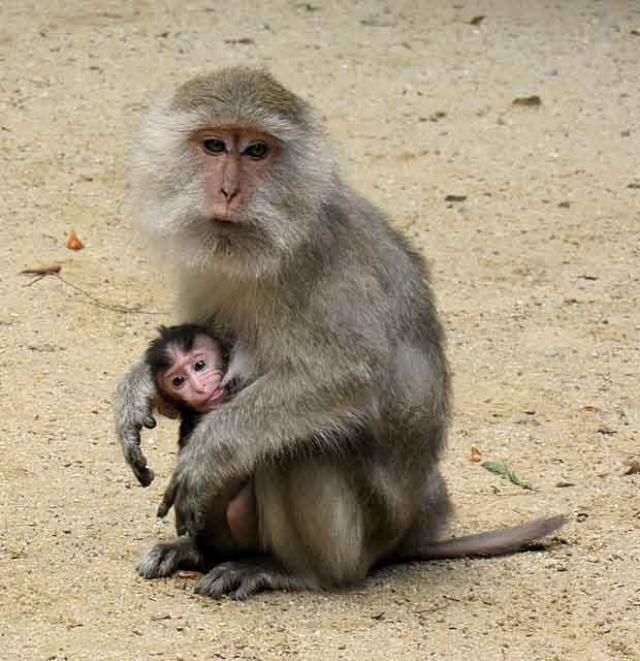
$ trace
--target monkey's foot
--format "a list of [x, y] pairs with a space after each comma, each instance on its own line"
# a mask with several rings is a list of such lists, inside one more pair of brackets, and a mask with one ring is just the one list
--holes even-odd
[[181, 537], [172, 542], [156, 544], [141, 555], [136, 568], [139, 575], [148, 579], [169, 576], [179, 569], [201, 569], [203, 564], [203, 557], [191, 537]]
[[312, 580], [294, 576], [288, 573], [274, 561], [264, 558], [259, 558], [252, 560], [225, 562], [214, 567], [201, 579], [196, 588], [198, 594], [218, 599], [225, 595], [237, 600], [243, 600], [261, 591], [282, 589], [287, 590], [313, 589], [318, 587]]

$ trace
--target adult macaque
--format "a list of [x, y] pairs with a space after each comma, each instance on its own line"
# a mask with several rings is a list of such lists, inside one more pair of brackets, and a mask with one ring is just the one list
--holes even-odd
[[[159, 336], [151, 342], [145, 354], [145, 361], [149, 367], [157, 393], [156, 403], [159, 412], [170, 417], [180, 417], [179, 446], [181, 450], [185, 447], [202, 414], [212, 411], [222, 403], [233, 384], [225, 379], [225, 364], [223, 347], [201, 327], [193, 324], [158, 328]], [[200, 536], [198, 541], [205, 551], [209, 550], [219, 557], [238, 551], [257, 550], [257, 521], [251, 480], [230, 480], [213, 498], [207, 506], [206, 536]], [[179, 535], [184, 531], [178, 519], [176, 525]]]
[[[442, 330], [422, 259], [389, 224], [383, 214], [342, 182], [310, 106], [262, 71], [234, 68], [191, 79], [151, 112], [134, 147], [129, 199], [144, 231], [176, 274], [180, 319], [204, 326], [231, 347], [228, 375], [248, 383], [234, 398], [202, 416], [182, 452], [158, 513], [163, 514], [172, 506], [190, 534], [172, 543], [157, 545], [140, 557], [139, 572], [148, 577], [166, 575], [186, 564], [207, 567], [195, 541], [207, 531], [207, 510], [212, 496], [232, 480], [253, 479], [261, 555], [215, 565], [198, 584], [200, 594], [243, 598], [264, 588], [325, 588], [359, 582], [375, 564], [405, 559], [512, 552], [562, 526], [563, 517], [534, 521], [522, 527], [436, 544], [452, 509], [438, 463], [445, 444], [449, 414], [449, 377]], [[154, 425], [151, 409], [155, 389], [147, 364], [136, 364], [119, 385], [118, 432], [128, 461], [139, 478], [148, 470], [140, 446], [140, 428]]]

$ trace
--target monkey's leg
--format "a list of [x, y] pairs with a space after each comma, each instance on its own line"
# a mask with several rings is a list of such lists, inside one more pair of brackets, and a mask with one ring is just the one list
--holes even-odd
[[424, 549], [436, 541], [445, 529], [453, 510], [448, 493], [445, 481], [438, 470], [434, 470], [428, 476], [425, 483], [426, 489], [420, 513], [396, 548], [389, 557], [385, 558], [382, 563], [397, 561], [419, 557]]
[[367, 539], [364, 522], [365, 514], [351, 483], [340, 466], [324, 460], [307, 458], [278, 467], [263, 468], [256, 472], [254, 484], [260, 530], [260, 545], [269, 556], [261, 558], [250, 558], [218, 565], [203, 578], [197, 589], [198, 593], [216, 598], [227, 594], [240, 600], [264, 589], [311, 589], [352, 584], [364, 578], [373, 562], [380, 554], [380, 548]]
[[188, 536], [182, 536], [171, 542], [161, 543], [156, 544], [141, 555], [137, 565], [137, 571], [140, 576], [148, 579], [169, 576], [179, 569], [185, 569], [205, 571], [207, 567], [204, 556], [192, 538]]

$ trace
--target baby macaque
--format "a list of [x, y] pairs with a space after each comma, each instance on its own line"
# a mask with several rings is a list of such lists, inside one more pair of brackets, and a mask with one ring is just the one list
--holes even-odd
[[200, 414], [211, 411], [223, 402], [225, 395], [223, 382], [225, 371], [225, 362], [222, 346], [202, 327], [190, 324], [169, 327], [159, 326], [159, 336], [150, 343], [145, 355], [145, 359], [151, 370], [152, 377], [157, 388], [158, 396], [156, 403], [160, 413], [172, 418], [181, 417], [181, 424], [179, 441], [181, 448], [186, 442], [186, 438], [195, 426]]
[[[159, 336], [150, 343], [145, 355], [157, 392], [156, 407], [161, 414], [173, 418], [181, 418], [178, 443], [181, 451], [185, 446], [202, 415], [222, 405], [232, 392], [232, 384], [225, 381], [226, 361], [224, 347], [202, 327], [192, 324], [184, 324], [170, 327], [159, 326]], [[257, 522], [252, 480], [232, 480], [211, 498], [207, 514], [210, 524], [207, 538], [197, 540], [207, 547], [214, 547], [217, 552], [249, 550], [255, 547], [257, 538]], [[180, 535], [184, 532], [181, 522], [176, 518], [176, 527]]]

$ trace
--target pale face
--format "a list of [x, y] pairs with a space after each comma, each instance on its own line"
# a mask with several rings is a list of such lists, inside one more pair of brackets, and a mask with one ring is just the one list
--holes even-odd
[[205, 215], [214, 222], [231, 225], [238, 221], [247, 205], [253, 190], [259, 181], [267, 177], [279, 152], [279, 145], [275, 138], [255, 130], [235, 128], [218, 127], [200, 131], [192, 137], [192, 146], [199, 155], [205, 183]]
[[181, 402], [196, 412], [205, 413], [214, 409], [222, 403], [224, 396], [222, 382], [224, 375], [223, 360], [219, 345], [213, 339], [206, 335], [198, 335], [195, 340], [190, 351], [185, 351], [175, 346], [169, 347], [168, 351], [172, 358], [172, 365], [160, 376], [159, 381], [163, 391], [173, 399]]

